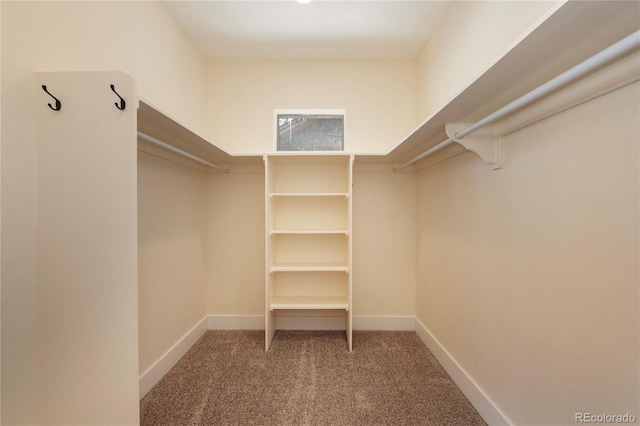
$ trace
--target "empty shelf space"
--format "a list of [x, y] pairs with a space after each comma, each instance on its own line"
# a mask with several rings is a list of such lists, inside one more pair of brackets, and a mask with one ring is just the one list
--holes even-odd
[[270, 229], [293, 230], [327, 230], [348, 229], [349, 202], [346, 197], [321, 196], [315, 197], [296, 197], [285, 196], [272, 200], [270, 204], [270, 216], [269, 225]]
[[272, 193], [349, 193], [349, 182], [348, 178], [351, 165], [350, 155], [316, 156], [297, 156], [289, 157], [269, 157], [268, 172], [268, 192]]
[[294, 266], [299, 265], [333, 265], [347, 266], [349, 261], [348, 254], [348, 240], [345, 235], [333, 234], [280, 234], [271, 237], [271, 265], [275, 266], [290, 265]]
[[295, 272], [286, 272], [273, 273], [271, 277], [270, 298], [271, 301], [281, 297], [320, 297], [325, 298], [330, 297], [337, 297], [347, 301], [348, 296], [349, 276], [343, 272], [337, 272], [333, 271], [325, 272], [309, 271]]

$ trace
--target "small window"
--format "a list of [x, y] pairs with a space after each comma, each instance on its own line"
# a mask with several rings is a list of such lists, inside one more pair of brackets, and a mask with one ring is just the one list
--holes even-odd
[[344, 115], [330, 114], [277, 114], [277, 151], [344, 151]]

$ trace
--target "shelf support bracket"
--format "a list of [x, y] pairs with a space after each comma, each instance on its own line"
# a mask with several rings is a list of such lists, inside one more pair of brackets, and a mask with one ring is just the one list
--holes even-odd
[[503, 164], [503, 145], [501, 137], [496, 135], [495, 126], [486, 126], [463, 138], [457, 138], [456, 134], [470, 127], [474, 123], [450, 123], [445, 126], [447, 136], [452, 140], [462, 145], [467, 149], [475, 153], [492, 169], [500, 169]]

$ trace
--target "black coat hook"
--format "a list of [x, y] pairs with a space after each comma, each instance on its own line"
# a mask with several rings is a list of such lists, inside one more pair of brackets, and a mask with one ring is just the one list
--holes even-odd
[[55, 107], [52, 106], [51, 103], [48, 103], [48, 105], [51, 109], [55, 111], [59, 111], [61, 108], [61, 102], [54, 96], [48, 91], [46, 85], [42, 85], [42, 89], [55, 100]]
[[112, 91], [120, 98], [120, 104], [116, 103], [114, 103], [117, 109], [118, 108], [120, 110], [124, 110], [126, 107], [126, 103], [124, 99], [117, 93], [113, 84], [110, 85]]

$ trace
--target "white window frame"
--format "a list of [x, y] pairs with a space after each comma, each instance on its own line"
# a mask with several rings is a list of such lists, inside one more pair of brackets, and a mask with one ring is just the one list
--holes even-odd
[[[306, 154], [321, 153], [347, 153], [347, 140], [346, 109], [274, 109], [273, 120], [273, 152], [278, 153], [302, 153]], [[343, 149], [340, 151], [278, 151], [278, 115], [338, 115], [343, 117]]]

